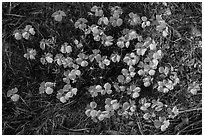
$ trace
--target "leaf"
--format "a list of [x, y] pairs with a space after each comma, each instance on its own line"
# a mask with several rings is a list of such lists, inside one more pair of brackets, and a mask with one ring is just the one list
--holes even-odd
[[93, 101], [91, 102], [90, 103], [90, 107], [92, 108], [96, 108], [97, 107], [97, 103]]
[[19, 30], [15, 30], [17, 31], [14, 31], [13, 36], [14, 34], [15, 39], [18, 40], [22, 39], [22, 36]]
[[114, 110], [115, 110], [119, 109], [119, 105], [120, 107], [119, 103], [115, 103], [112, 105], [113, 109]]
[[143, 116], [144, 119], [147, 120], [149, 119], [151, 115], [149, 113], [145, 113]]
[[99, 111], [93, 110], [90, 112], [90, 116], [92, 117], [96, 117], [98, 112]]
[[105, 103], [106, 104], [111, 104], [111, 99], [110, 98], [106, 98]]
[[111, 88], [111, 84], [109, 83], [105, 83], [104, 86], [105, 90], [110, 90]]
[[189, 67], [194, 65], [195, 63], [195, 58], [194, 58], [190, 60], [187, 64]]
[[149, 72], [149, 75], [153, 76], [155, 74], [155, 70], [151, 69]]
[[104, 114], [100, 114], [98, 117], [99, 121], [103, 121], [105, 119], [105, 115]]
[[168, 127], [165, 125], [161, 125], [161, 131], [165, 131]]
[[73, 97], [73, 93], [71, 92], [67, 92], [65, 95], [65, 99], [67, 100], [72, 97]]
[[178, 110], [177, 106], [174, 106], [172, 110], [173, 113], [177, 116], [179, 114], [179, 110]]
[[158, 120], [155, 120], [154, 123], [155, 128], [160, 128], [162, 123]]
[[115, 100], [111, 100], [110, 104], [114, 104], [118, 102], [117, 101], [115, 98]]
[[150, 49], [151, 50], [156, 50], [156, 44], [154, 43], [152, 43], [149, 45]]
[[109, 93], [109, 96], [112, 92], [112, 90], [106, 90], [108, 91], [105, 90], [108, 95]]
[[7, 92], [7, 97], [10, 97], [16, 93], [17, 93], [18, 89], [16, 87], [12, 89]]
[[11, 100], [15, 102], [17, 102], [18, 101], [20, 96], [17, 94], [15, 94], [11, 96]]
[[116, 20], [118, 21], [116, 22], [117, 24], [117, 26], [121, 26], [123, 22], [124, 21], [120, 18]]
[[74, 88], [71, 90], [74, 95], [78, 94], [77, 93], [77, 88]]
[[128, 110], [130, 108], [130, 104], [127, 102], [123, 103], [123, 106], [122, 107], [124, 111]]
[[45, 92], [49, 95], [53, 93], [53, 89], [51, 87], [47, 87], [45, 91]]
[[118, 75], [118, 77], [117, 78], [119, 83], [123, 83], [125, 79], [123, 75]]
[[45, 87], [53, 87], [54, 85], [54, 83], [52, 82], [48, 82], [44, 83], [41, 84], [44, 84]]
[[162, 107], [156, 107], [155, 110], [156, 111], [158, 112], [162, 110]]
[[61, 98], [60, 96], [60, 100], [62, 103], [66, 103], [66, 100], [64, 96], [62, 96]]
[[62, 16], [66, 16], [65, 12], [60, 10], [59, 9], [59, 14]]
[[139, 93], [138, 92], [134, 92], [132, 95], [133, 98], [135, 98], [139, 97]]
[[144, 49], [137, 49], [137, 53], [138, 55], [142, 55], [142, 57], [145, 53], [147, 49], [146, 48]]
[[160, 73], [164, 73], [165, 70], [164, 67], [159, 67], [159, 71]]
[[87, 109], [85, 112], [85, 113], [89, 118], [90, 116], [91, 109]]

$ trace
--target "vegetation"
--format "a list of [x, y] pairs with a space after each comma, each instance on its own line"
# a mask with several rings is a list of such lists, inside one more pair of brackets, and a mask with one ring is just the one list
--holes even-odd
[[3, 2], [2, 7], [2, 111], [2, 134], [38, 135], [47, 134], [75, 135], [79, 134], [116, 135], [120, 134], [137, 135], [141, 134], [148, 135], [155, 135], [202, 134], [202, 30], [202, 3], [170, 3], [162, 2], [138, 3], [114, 2], [82, 3], [73, 2], [61, 3], [35, 3]]

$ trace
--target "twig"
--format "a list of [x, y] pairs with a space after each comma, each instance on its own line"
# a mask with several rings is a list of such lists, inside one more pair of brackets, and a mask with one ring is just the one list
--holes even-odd
[[9, 16], [22, 17], [26, 17], [26, 16], [14, 14], [4, 14], [8, 16]]
[[180, 111], [179, 114], [187, 112], [195, 111], [199, 111], [203, 109], [201, 108], [193, 108], [195, 109], [183, 110], [185, 111]]

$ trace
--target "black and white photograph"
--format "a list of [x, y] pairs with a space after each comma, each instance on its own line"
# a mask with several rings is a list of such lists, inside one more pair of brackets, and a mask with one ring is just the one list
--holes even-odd
[[119, 1], [94, 1], [72, 1], [22, 2], [1, 2], [2, 10], [2, 44], [1, 48], [2, 66], [2, 102], [2, 135], [202, 135], [202, 2], [197, 1], [187, 2], [171, 2]]

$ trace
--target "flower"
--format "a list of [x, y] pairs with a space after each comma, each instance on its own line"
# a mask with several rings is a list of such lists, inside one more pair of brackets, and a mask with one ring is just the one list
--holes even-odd
[[27, 53], [25, 54], [24, 55], [25, 58], [29, 59], [34, 60], [37, 53], [35, 49], [29, 48], [27, 49]]
[[54, 20], [58, 22], [61, 22], [64, 15], [65, 17], [66, 15], [64, 12], [64, 11], [59, 10], [55, 12], [52, 14], [52, 17], [54, 17]]

